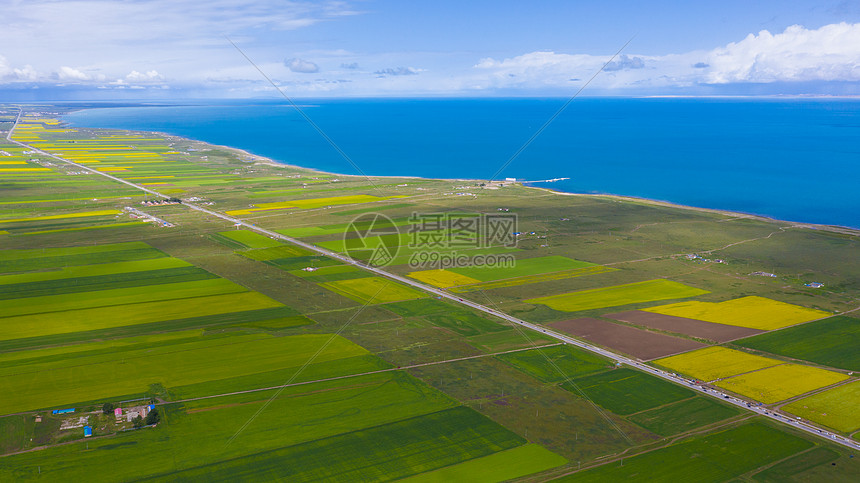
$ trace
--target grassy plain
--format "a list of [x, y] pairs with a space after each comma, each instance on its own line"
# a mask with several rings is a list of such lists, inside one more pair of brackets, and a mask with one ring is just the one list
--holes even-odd
[[[757, 482], [776, 483], [788, 481], [807, 481], [801, 474], [814, 468], [819, 467], [838, 459], [840, 454], [828, 448], [822, 447], [815, 447], [808, 451], [801, 453], [790, 458], [753, 475], [752, 479]], [[830, 482], [837, 481], [831, 478], [817, 480]]]
[[519, 259], [513, 267], [480, 266], [460, 267], [450, 269], [450, 271], [484, 282], [510, 278], [542, 274], [567, 270], [579, 269], [593, 266], [596, 264], [577, 260], [562, 256], [556, 255], [532, 258]]
[[672, 281], [660, 279], [621, 285], [528, 299], [524, 302], [535, 304], [544, 304], [555, 310], [570, 312], [640, 303], [660, 300], [684, 298], [705, 294], [707, 291], [691, 287]]
[[786, 404], [782, 409], [803, 418], [846, 433], [852, 432], [860, 429], [860, 414], [857, 410], [857, 404], [860, 399], [860, 383], [853, 382]]
[[772, 359], [722, 347], [710, 347], [654, 361], [655, 363], [675, 371], [689, 375], [705, 381], [711, 381], [782, 364], [780, 360]]
[[492, 483], [510, 480], [560, 466], [567, 463], [566, 459], [536, 444], [527, 444], [516, 448], [473, 459], [468, 461], [403, 479], [405, 483], [459, 482], [466, 483], [477, 481]]
[[571, 482], [591, 482], [624, 481], [635, 479], [646, 481], [671, 482], [684, 481], [694, 475], [698, 482], [716, 482], [729, 481], [759, 467], [782, 459], [811, 447], [812, 443], [760, 423], [749, 423], [738, 427], [709, 434], [696, 436], [676, 444], [637, 456], [624, 458], [623, 463], [615, 462], [568, 476], [556, 481]]
[[481, 334], [513, 330], [499, 321], [490, 320], [484, 316], [478, 315], [469, 311], [460, 309], [462, 310], [454, 310], [450, 312], [424, 315], [424, 319], [438, 327], [443, 327], [463, 336], [473, 336]]
[[725, 405], [705, 397], [695, 397], [631, 415], [628, 419], [633, 422], [661, 436], [671, 436], [727, 419], [741, 414], [741, 410], [731, 406]]
[[771, 330], [830, 316], [828, 312], [785, 303], [758, 296], [750, 296], [717, 303], [691, 301], [649, 308], [642, 310], [658, 313], [724, 324], [764, 330]]
[[736, 341], [733, 344], [757, 350], [808, 361], [827, 366], [860, 372], [860, 351], [857, 346], [860, 341], [860, 319], [843, 316], [838, 316]]
[[542, 381], [552, 383], [560, 383], [572, 378], [603, 370], [609, 367], [609, 361], [601, 357], [569, 345], [562, 345], [498, 355], [499, 359], [524, 372], [533, 376]]
[[616, 269], [599, 265], [594, 265], [586, 267], [562, 271], [533, 275], [524, 276], [463, 286], [451, 287], [450, 291], [456, 293], [464, 293], [468, 292], [518, 286], [527, 284], [545, 282], [598, 274], [616, 270]]
[[239, 243], [247, 248], [255, 249], [282, 246], [282, 243], [279, 242], [259, 233], [244, 229], [241, 230], [235, 230], [219, 232], [218, 235]]
[[625, 368], [610, 371], [583, 377], [576, 378], [571, 382], [565, 383], [561, 386], [577, 395], [583, 393], [595, 403], [619, 415], [627, 415], [692, 397], [694, 393], [690, 390], [641, 372]]

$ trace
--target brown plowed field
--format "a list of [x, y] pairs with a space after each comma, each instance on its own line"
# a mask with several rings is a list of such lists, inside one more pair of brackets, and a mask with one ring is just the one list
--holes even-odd
[[572, 335], [584, 338], [602, 346], [628, 354], [643, 360], [649, 360], [705, 347], [706, 345], [695, 341], [651, 332], [602, 320], [590, 318], [581, 318], [547, 324], [553, 328]]
[[629, 311], [604, 315], [606, 317], [646, 327], [678, 333], [719, 342], [725, 342], [766, 332], [761, 330], [708, 322], [692, 319], [641, 311]]

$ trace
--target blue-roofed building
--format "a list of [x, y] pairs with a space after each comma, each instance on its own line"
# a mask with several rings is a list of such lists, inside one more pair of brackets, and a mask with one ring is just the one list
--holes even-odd
[[84, 429], [84, 437], [91, 437], [92, 435], [92, 427], [90, 426], [85, 426]]
[[52, 414], [58, 415], [56, 414], [66, 414], [75, 412], [75, 408], [68, 408], [66, 409], [62, 409], [54, 410], [53, 409]]

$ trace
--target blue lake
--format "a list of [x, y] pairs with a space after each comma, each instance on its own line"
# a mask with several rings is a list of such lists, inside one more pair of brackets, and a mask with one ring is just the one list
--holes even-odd
[[[860, 227], [860, 99], [765, 99], [577, 98], [548, 128], [496, 177], [535, 180], [567, 177], [571, 180], [536, 185], [575, 193], [607, 193], [655, 199], [693, 206], [745, 212], [794, 221]], [[491, 178], [563, 103], [566, 99], [361, 99], [357, 100], [301, 100], [302, 109], [367, 175], [399, 175], [446, 178]], [[87, 109], [65, 116], [65, 120], [76, 127], [98, 127], [165, 132], [209, 142], [241, 148], [280, 162], [344, 174], [360, 174], [285, 101], [196, 101], [173, 105]]]

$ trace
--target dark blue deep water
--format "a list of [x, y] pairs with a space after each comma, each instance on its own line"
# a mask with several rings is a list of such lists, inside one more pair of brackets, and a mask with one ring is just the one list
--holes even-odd
[[[500, 176], [530, 180], [569, 177], [569, 181], [537, 185], [576, 193], [610, 193], [668, 201], [688, 205], [758, 214], [786, 220], [860, 227], [860, 100], [830, 99], [683, 99], [583, 98], [575, 100]], [[369, 99], [302, 101], [303, 110], [366, 174], [458, 178], [490, 178], [566, 100], [560, 99]], [[285, 101], [201, 101], [182, 105], [89, 109], [65, 116], [73, 126], [161, 131], [218, 144], [234, 146], [281, 162], [338, 173], [359, 174]]]

